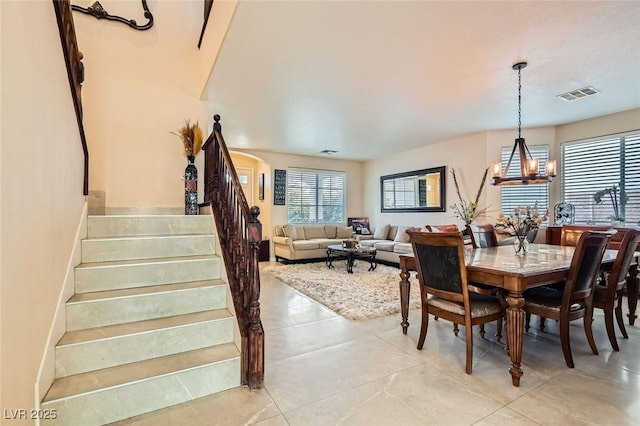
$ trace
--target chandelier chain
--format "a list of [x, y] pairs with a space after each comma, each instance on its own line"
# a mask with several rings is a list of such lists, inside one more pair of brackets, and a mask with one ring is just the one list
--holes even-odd
[[518, 138], [521, 138], [521, 68], [518, 68]]

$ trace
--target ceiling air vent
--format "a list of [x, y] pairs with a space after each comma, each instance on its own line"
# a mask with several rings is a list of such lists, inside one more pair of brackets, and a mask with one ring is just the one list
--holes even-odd
[[331, 155], [338, 153], [337, 152], [339, 151], [326, 149], [319, 152], [322, 154]]
[[556, 96], [566, 101], [574, 101], [580, 99], [600, 93], [598, 90], [590, 86], [588, 86], [583, 88], [564, 93]]

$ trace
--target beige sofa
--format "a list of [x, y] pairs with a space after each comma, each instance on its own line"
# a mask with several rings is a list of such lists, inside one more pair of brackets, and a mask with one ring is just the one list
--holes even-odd
[[376, 247], [376, 260], [397, 266], [399, 262], [399, 256], [403, 254], [413, 254], [413, 250], [409, 240], [409, 236], [405, 231], [412, 230], [426, 232], [426, 227], [388, 225], [378, 226], [373, 235], [352, 235], [352, 228], [341, 225], [330, 224], [322, 225], [293, 225], [289, 224], [285, 226], [279, 225], [274, 228], [274, 234], [272, 238], [274, 246], [275, 257], [277, 261], [290, 261], [320, 259], [325, 259], [327, 246], [333, 244], [341, 244], [344, 239], [356, 238], [362, 247]]
[[316, 259], [325, 259], [327, 246], [334, 244], [340, 244], [345, 240], [353, 238], [352, 228], [341, 224], [298, 224], [294, 225], [288, 224], [286, 225], [279, 225], [275, 227], [272, 239], [276, 261], [292, 261]]
[[419, 227], [388, 225], [385, 225], [377, 227], [372, 236], [362, 236], [360, 240], [360, 245], [364, 247], [372, 247], [376, 248], [376, 260], [386, 263], [390, 263], [397, 266], [399, 263], [399, 256], [403, 254], [413, 254], [413, 250], [409, 240], [409, 236], [405, 231], [411, 230], [427, 232], [425, 227]]

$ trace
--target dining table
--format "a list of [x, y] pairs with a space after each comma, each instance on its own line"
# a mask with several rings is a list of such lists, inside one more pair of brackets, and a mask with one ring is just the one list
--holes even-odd
[[[465, 259], [468, 281], [490, 285], [506, 290], [507, 307], [506, 312], [507, 347], [511, 363], [510, 372], [513, 386], [519, 386], [523, 371], [521, 366], [525, 316], [523, 292], [527, 289], [563, 281], [568, 273], [575, 247], [543, 244], [531, 244], [526, 254], [516, 254], [513, 247], [509, 245], [485, 248], [465, 248]], [[408, 318], [410, 287], [410, 271], [416, 271], [415, 258], [410, 254], [400, 256], [400, 295], [403, 333], [406, 334], [409, 326]], [[618, 251], [607, 249], [604, 254], [602, 264], [605, 269], [613, 263]]]

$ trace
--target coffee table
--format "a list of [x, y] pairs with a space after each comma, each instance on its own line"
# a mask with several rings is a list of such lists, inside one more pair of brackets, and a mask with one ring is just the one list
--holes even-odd
[[357, 248], [346, 248], [341, 245], [327, 245], [327, 251], [326, 266], [333, 269], [333, 261], [346, 259], [347, 273], [353, 273], [353, 267], [355, 259], [359, 259], [368, 261], [370, 265], [368, 271], [372, 271], [376, 269], [377, 265], [375, 258], [376, 254], [376, 249], [374, 248], [363, 247]]

